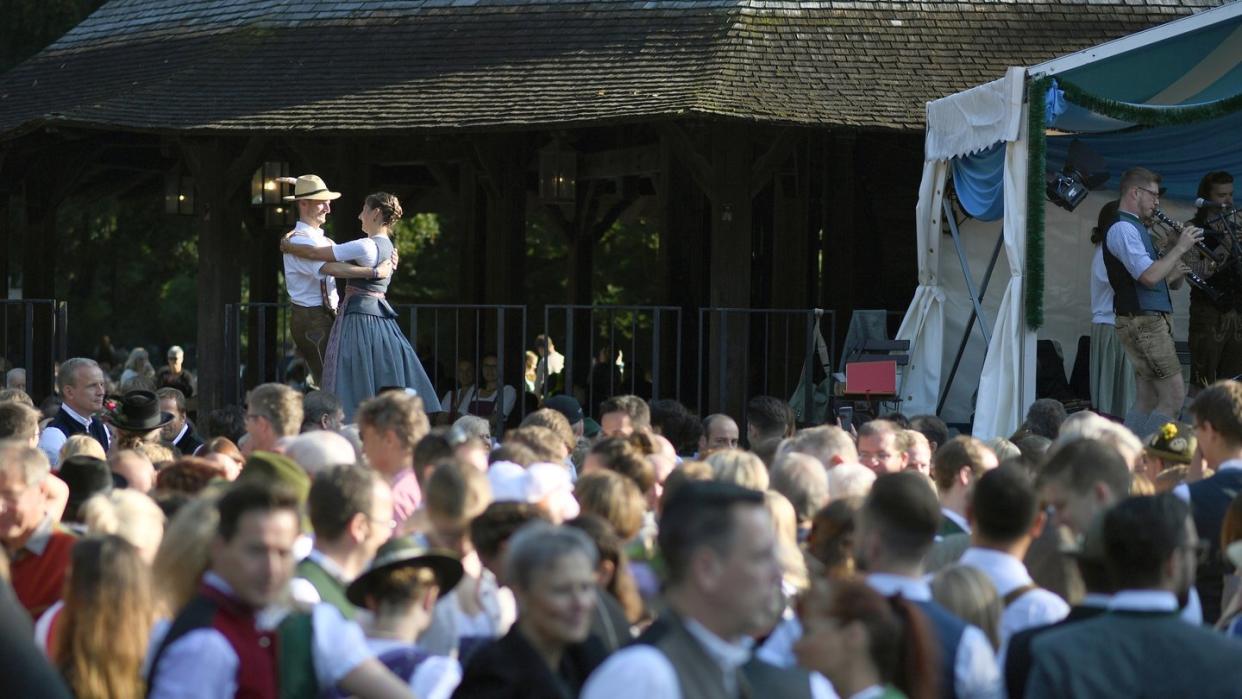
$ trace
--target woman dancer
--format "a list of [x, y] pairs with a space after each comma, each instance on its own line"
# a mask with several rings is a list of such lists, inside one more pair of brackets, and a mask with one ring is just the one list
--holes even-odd
[[[356, 409], [362, 401], [375, 395], [380, 387], [401, 386], [414, 390], [423, 401], [426, 413], [440, 412], [440, 405], [431, 382], [410, 344], [397, 325], [395, 312], [385, 299], [389, 279], [349, 279], [340, 312], [332, 328], [325, 357], [323, 388], [340, 398], [348, 421], [352, 422]], [[380, 192], [368, 196], [359, 217], [366, 238], [326, 247], [291, 244], [287, 239], [281, 241], [282, 252], [307, 259], [326, 262], [349, 261], [364, 267], [373, 267], [392, 256], [394, 245], [391, 239], [392, 227], [404, 214], [396, 196]]]

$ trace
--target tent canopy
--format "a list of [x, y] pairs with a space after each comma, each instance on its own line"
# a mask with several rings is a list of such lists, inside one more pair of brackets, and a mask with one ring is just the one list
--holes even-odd
[[[1027, 128], [1030, 115], [1024, 99], [1030, 79], [1049, 76], [1099, 100], [1150, 108], [1235, 104], [1242, 93], [1242, 3], [1231, 3], [1028, 68], [1011, 68], [1004, 78], [928, 103], [923, 186], [917, 212], [921, 283], [897, 337], [911, 340], [911, 362], [902, 384], [909, 412], [932, 412], [942, 405], [949, 421], [972, 422], [976, 437], [1008, 436], [1019, 424], [1034, 396], [1035, 336], [1057, 338], [1071, 361], [1078, 337], [1090, 331], [1090, 312], [1067, 312], [1064, 286], [1080, 289], [1068, 304], [1089, 309], [1085, 280], [1089, 277], [1091, 249], [1064, 255], [1082, 243], [1081, 223], [1045, 206], [1041, 180], [1028, 189], [1028, 157], [1038, 164]], [[1054, 87], [1034, 122], [1049, 128], [1046, 141], [1037, 134], [1036, 142], [1046, 147], [1046, 169], [1060, 169], [1075, 137], [1105, 158], [1114, 189], [1121, 171], [1140, 163], [1162, 173], [1171, 198], [1193, 199], [1200, 177], [1210, 170], [1242, 171], [1242, 111], [1212, 119], [1150, 128], [1097, 113], [1069, 101]], [[1031, 282], [1059, 296], [1043, 328], [1033, 327], [1021, 309], [1021, 296]], [[973, 219], [962, 222], [944, 197], [951, 176], [960, 203]], [[952, 390], [942, 397], [960, 343], [965, 348]], [[952, 255], [939, 255], [945, 224], [952, 230]], [[995, 290], [985, 295], [981, 281], [994, 271], [993, 290], [1005, 284], [999, 304]], [[1044, 215], [1050, 214], [1046, 242], [1042, 236]], [[1098, 206], [1084, 205], [1093, 224]], [[1048, 243], [1049, 270], [1044, 269], [1044, 243]], [[1039, 221], [1028, 238], [1028, 218]], [[1026, 279], [1036, 269], [1040, 279]]]

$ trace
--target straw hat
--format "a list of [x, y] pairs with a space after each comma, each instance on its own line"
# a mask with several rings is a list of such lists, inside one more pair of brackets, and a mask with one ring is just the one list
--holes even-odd
[[[294, 195], [282, 197], [286, 201], [292, 201], [304, 199], [323, 201], [335, 200], [342, 195], [338, 192], [329, 191], [323, 180], [318, 175], [300, 175], [294, 182]], [[282, 178], [281, 182], [288, 182], [288, 178]]]

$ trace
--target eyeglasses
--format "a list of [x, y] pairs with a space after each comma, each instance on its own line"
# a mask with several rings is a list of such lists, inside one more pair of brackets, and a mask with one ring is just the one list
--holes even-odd
[[1160, 195], [1159, 191], [1154, 191], [1141, 187], [1135, 187], [1140, 191], [1146, 192], [1154, 197], [1154, 198], [1159, 199]]

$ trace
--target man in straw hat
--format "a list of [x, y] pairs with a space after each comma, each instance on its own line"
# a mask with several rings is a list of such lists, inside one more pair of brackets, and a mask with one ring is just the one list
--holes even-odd
[[[393, 260], [386, 260], [373, 268], [337, 262], [327, 263], [303, 259], [285, 253], [283, 259], [286, 284], [292, 305], [291, 330], [295, 344], [310, 368], [313, 381], [319, 383], [322, 374], [323, 359], [339, 299], [334, 278], [385, 278], [392, 274]], [[283, 198], [296, 204], [299, 220], [290, 236], [290, 242], [320, 247], [331, 246], [334, 242], [325, 236], [323, 229], [333, 201], [341, 196], [339, 192], [332, 192], [318, 175], [303, 175], [295, 179], [280, 178], [280, 182], [294, 185], [294, 194]]]

